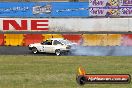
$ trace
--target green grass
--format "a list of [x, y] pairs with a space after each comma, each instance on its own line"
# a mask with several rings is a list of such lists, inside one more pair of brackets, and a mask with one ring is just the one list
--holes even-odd
[[130, 84], [88, 84], [83, 86], [79, 86], [76, 82], [75, 77], [76, 79], [76, 74], [77, 68], [81, 65], [85, 68], [86, 72], [92, 74], [107, 74], [105, 73], [114, 74], [131, 74], [132, 76], [132, 57], [98, 57], [78, 56], [59, 56], [61, 57], [55, 56], [21, 56], [23, 55], [16, 56], [10, 55], [4, 56], [6, 55], [1, 55], [0, 58], [0, 88], [132, 88], [132, 83]]

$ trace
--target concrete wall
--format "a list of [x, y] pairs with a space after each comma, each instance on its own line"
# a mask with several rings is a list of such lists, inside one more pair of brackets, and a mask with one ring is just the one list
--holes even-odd
[[[27, 24], [28, 28], [27, 30], [18, 30], [16, 31], [47, 31], [62, 32], [70, 32], [87, 31], [91, 31], [89, 32], [98, 31], [96, 32], [104, 31], [108, 31], [125, 32], [132, 31], [132, 18], [38, 18], [40, 19], [36, 18], [0, 18], [0, 31], [15, 31], [17, 30], [13, 27], [14, 26], [10, 25], [9, 30], [4, 30], [3, 27], [8, 25], [4, 25], [3, 22], [5, 20], [15, 20], [20, 27], [21, 25], [21, 20], [27, 20]], [[48, 22], [39, 22], [36, 24], [49, 24], [46, 26], [38, 26], [38, 28], [47, 28], [47, 30], [32, 30], [31, 27], [32, 23], [31, 25], [31, 20], [48, 20]]]

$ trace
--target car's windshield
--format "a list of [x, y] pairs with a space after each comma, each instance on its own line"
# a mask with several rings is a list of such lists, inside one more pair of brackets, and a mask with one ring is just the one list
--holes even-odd
[[68, 40], [58, 40], [63, 44], [68, 45], [72, 44], [72, 42]]

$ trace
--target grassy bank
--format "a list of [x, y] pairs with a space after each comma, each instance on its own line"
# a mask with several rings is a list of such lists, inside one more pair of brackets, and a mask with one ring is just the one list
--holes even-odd
[[61, 57], [55, 56], [25, 56], [19, 55], [21, 56], [10, 55], [4, 56], [6, 55], [1, 55], [0, 58], [0, 88], [131, 88], [132, 86], [132, 84], [88, 84], [83, 86], [79, 86], [76, 82], [75, 77], [76, 79], [76, 74], [77, 68], [81, 65], [84, 67], [87, 73], [96, 74], [107, 74], [105, 73], [114, 74], [131, 74], [132, 76], [132, 57], [98, 57], [78, 56], [59, 56]]

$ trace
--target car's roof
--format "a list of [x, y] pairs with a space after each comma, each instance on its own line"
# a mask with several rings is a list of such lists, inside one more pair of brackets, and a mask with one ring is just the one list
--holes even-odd
[[62, 38], [49, 38], [51, 39], [47, 39], [50, 40], [65, 40]]

